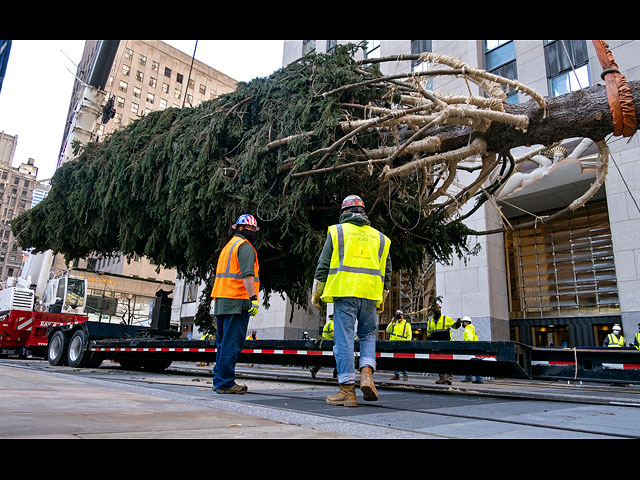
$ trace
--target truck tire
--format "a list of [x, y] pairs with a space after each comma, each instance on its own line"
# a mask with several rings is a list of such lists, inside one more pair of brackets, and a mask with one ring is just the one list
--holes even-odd
[[51, 366], [59, 366], [66, 365], [67, 359], [67, 354], [69, 342], [69, 334], [58, 329], [52, 336], [48, 343], [47, 350], [47, 358]]
[[91, 356], [91, 352], [88, 350], [87, 333], [83, 330], [76, 330], [70, 338], [67, 353], [67, 362], [69, 366], [76, 368], [83, 368], [89, 366], [89, 360]]

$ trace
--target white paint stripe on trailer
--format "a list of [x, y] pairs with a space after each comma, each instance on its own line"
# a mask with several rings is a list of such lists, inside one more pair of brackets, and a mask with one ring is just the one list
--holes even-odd
[[33, 318], [19, 317], [17, 320], [17, 324], [16, 329], [19, 330], [31, 330], [31, 325], [33, 322]]
[[[494, 361], [498, 359], [494, 356], [485, 356], [479, 357], [475, 355], [428, 354], [412, 354], [388, 352], [379, 352], [377, 356], [387, 358], [422, 359], [466, 360], [476, 359]], [[160, 347], [156, 348], [150, 347], [141, 347], [133, 348], [121, 347], [117, 348], [113, 347], [91, 348], [92, 351], [104, 351], [155, 352], [184, 352], [189, 353], [196, 352], [200, 353], [207, 352], [216, 352], [216, 348], [196, 348]], [[299, 350], [267, 349], [242, 349], [242, 353], [285, 355], [289, 355], [293, 354], [297, 355], [320, 356], [333, 356], [333, 351]], [[548, 364], [550, 362], [531, 362], [536, 363]], [[359, 351], [354, 353], [359, 356]]]

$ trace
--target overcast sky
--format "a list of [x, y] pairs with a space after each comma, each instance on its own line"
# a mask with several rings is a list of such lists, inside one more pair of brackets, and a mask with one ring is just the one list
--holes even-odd
[[[76, 70], [84, 47], [84, 40], [13, 40], [9, 60], [0, 96], [0, 131], [18, 137], [13, 166], [27, 162], [28, 158], [34, 158], [35, 166], [39, 168], [37, 180], [50, 178], [54, 173], [60, 148]], [[196, 52], [196, 59], [239, 81], [249, 81], [253, 78], [267, 76], [282, 66], [283, 40], [198, 40]], [[196, 40], [163, 40], [189, 55], [193, 55]]]

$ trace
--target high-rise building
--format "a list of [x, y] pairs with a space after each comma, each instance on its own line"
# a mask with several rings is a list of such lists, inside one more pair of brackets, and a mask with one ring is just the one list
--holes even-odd
[[0, 131], [0, 281], [4, 282], [9, 277], [19, 275], [23, 257], [23, 251], [14, 236], [11, 229], [11, 220], [24, 211], [31, 208], [34, 188], [36, 184], [37, 169], [34, 159], [30, 158], [18, 167], [12, 167], [18, 137]]
[[[235, 89], [236, 80], [159, 40], [120, 40], [104, 89], [107, 102], [111, 102], [115, 115], [103, 124], [101, 114], [91, 132], [91, 141], [100, 141], [109, 133], [124, 126], [150, 112], [170, 107], [190, 107]], [[94, 256], [73, 263], [73, 274], [85, 276], [88, 280], [88, 311], [91, 317], [96, 317], [103, 321], [107, 320], [137, 323], [148, 319], [155, 293], [160, 288], [172, 290], [176, 279], [176, 270], [159, 268], [147, 259], [138, 257], [128, 261], [121, 254], [110, 257]], [[78, 69], [70, 103], [65, 131], [60, 151], [58, 165], [68, 159], [70, 149], [69, 140], [75, 115], [83, 98], [84, 87], [83, 82], [87, 82], [95, 59], [99, 56], [100, 41], [87, 39]], [[51, 270], [61, 270], [66, 267], [64, 259], [57, 255]]]

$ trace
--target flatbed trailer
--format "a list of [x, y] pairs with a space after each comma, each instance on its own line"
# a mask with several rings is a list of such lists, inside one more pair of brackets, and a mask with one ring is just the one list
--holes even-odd
[[87, 321], [89, 317], [82, 315], [66, 314], [14, 309], [0, 314], [0, 356], [13, 355], [26, 356], [27, 351], [36, 356], [45, 356], [48, 344], [48, 331], [50, 327], [58, 327], [64, 325], [76, 325]]
[[[470, 342], [456, 341], [376, 341], [377, 366], [379, 370], [441, 373], [523, 379], [566, 379], [640, 384], [640, 351], [633, 349], [610, 348], [570, 349], [542, 349], [508, 341], [491, 342], [483, 341]], [[86, 321], [78, 324], [52, 326], [49, 330], [49, 348], [47, 357], [51, 365], [67, 365], [77, 368], [98, 366], [105, 360], [112, 360], [120, 363], [123, 367], [159, 371], [166, 369], [175, 361], [215, 363], [216, 345], [214, 340], [182, 340], [178, 331]], [[335, 365], [332, 341], [296, 340], [247, 340], [238, 359], [238, 363], [331, 367]], [[619, 368], [603, 368], [615, 365], [624, 365]], [[358, 343], [356, 342], [356, 362], [358, 358]], [[579, 368], [575, 367], [575, 359], [579, 359]], [[566, 370], [573, 368], [570, 376]]]

